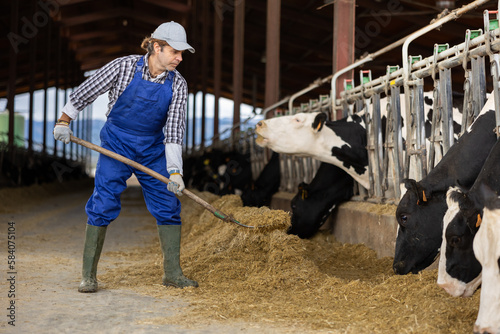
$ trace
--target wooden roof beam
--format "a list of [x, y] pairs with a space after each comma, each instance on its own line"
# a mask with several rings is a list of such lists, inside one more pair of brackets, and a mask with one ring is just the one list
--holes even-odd
[[148, 3], [167, 9], [186, 14], [187, 13], [191, 10], [191, 5], [184, 3], [176, 1], [168, 0], [141, 0], [144, 2]]

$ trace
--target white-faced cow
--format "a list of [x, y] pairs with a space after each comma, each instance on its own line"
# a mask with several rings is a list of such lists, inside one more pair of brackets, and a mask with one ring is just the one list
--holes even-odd
[[468, 189], [474, 182], [481, 170], [492, 147], [496, 141], [496, 136], [493, 130], [495, 125], [494, 104], [493, 95], [490, 95], [480, 114], [471, 126], [450, 149], [444, 157], [429, 174], [420, 181], [406, 180], [405, 184], [407, 189], [400, 201], [396, 211], [396, 218], [399, 225], [393, 267], [396, 274], [416, 273], [432, 264], [438, 254], [442, 240], [443, 218], [447, 208], [446, 199], [446, 193], [449, 187], [457, 183]]
[[[357, 114], [350, 116], [338, 121], [327, 121], [324, 113], [300, 113], [292, 116], [284, 116], [261, 121], [256, 126], [257, 139], [256, 143], [260, 146], [269, 148], [275, 152], [303, 156], [312, 157], [323, 162], [333, 164], [343, 169], [365, 188], [369, 190], [368, 156], [366, 148], [367, 143], [365, 119]], [[424, 114], [426, 118], [425, 129], [427, 138], [431, 136], [432, 104], [432, 92], [425, 92], [424, 97]], [[457, 135], [460, 130], [461, 114], [457, 108], [453, 108], [453, 129]], [[406, 135], [405, 122], [406, 113], [403, 107], [401, 111], [403, 141]], [[386, 108], [382, 107], [381, 111], [383, 124], [386, 118]], [[380, 101], [381, 106], [385, 106], [388, 98], [384, 97]], [[404, 94], [400, 98], [404, 100]]]
[[452, 187], [447, 193], [447, 204], [448, 208], [443, 221], [443, 239], [440, 254], [438, 285], [453, 296], [471, 296], [481, 283], [481, 266], [474, 255], [473, 248], [473, 241], [481, 223], [485, 201], [481, 189], [485, 184], [499, 194], [500, 190], [500, 140], [493, 147], [478, 177], [469, 191], [465, 191], [459, 187]]
[[284, 116], [261, 121], [256, 125], [257, 141], [258, 146], [267, 147], [276, 152], [311, 157], [321, 161], [335, 165], [343, 169], [365, 188], [369, 188], [368, 171], [368, 156], [366, 148], [367, 142], [365, 125], [363, 119], [356, 115], [350, 116], [346, 119], [338, 121], [328, 121], [325, 113], [301, 113], [291, 116]]
[[343, 170], [331, 164], [326, 163], [322, 163], [310, 184], [302, 183], [298, 186], [298, 192], [291, 202], [292, 214], [291, 225], [287, 233], [297, 235], [301, 238], [309, 238], [313, 236], [325, 222], [337, 205], [350, 199], [353, 195], [353, 189], [354, 183], [352, 177]]
[[482, 186], [481, 190], [485, 199], [485, 204], [482, 223], [480, 228], [474, 239], [473, 248], [477, 258], [481, 264], [483, 269], [479, 311], [477, 319], [474, 326], [474, 333], [481, 334], [500, 334], [500, 199], [495, 192], [486, 186]]

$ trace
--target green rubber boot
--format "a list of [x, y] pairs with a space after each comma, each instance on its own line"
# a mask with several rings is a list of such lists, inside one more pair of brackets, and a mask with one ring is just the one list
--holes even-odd
[[98, 226], [86, 225], [86, 235], [83, 256], [82, 279], [78, 291], [84, 293], [92, 293], [97, 291], [98, 285], [96, 275], [97, 267], [105, 237], [107, 226]]
[[158, 229], [160, 244], [164, 258], [164, 267], [163, 284], [166, 286], [172, 286], [180, 288], [189, 287], [189, 286], [198, 287], [198, 283], [185, 277], [180, 266], [180, 251], [181, 229], [181, 225], [157, 225]]

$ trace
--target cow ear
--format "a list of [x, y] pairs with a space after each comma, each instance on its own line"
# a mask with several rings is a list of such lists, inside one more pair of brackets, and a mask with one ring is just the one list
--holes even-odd
[[319, 112], [316, 116], [312, 124], [312, 127], [314, 132], [318, 132], [322, 130], [324, 123], [326, 122], [327, 116], [325, 113], [321, 112]]
[[432, 194], [428, 191], [427, 191], [413, 179], [405, 179], [404, 181], [406, 189], [414, 192], [417, 196], [417, 205], [422, 205], [426, 204], [431, 195]]
[[404, 179], [403, 181], [404, 185], [407, 190], [411, 190], [416, 192], [417, 190], [417, 184], [415, 180], [411, 179]]

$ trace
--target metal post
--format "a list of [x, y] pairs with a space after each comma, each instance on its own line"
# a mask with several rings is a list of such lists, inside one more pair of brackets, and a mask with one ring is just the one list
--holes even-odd
[[451, 76], [451, 69], [440, 69], [439, 72], [440, 72], [439, 77], [441, 90], [440, 91], [441, 110], [441, 114], [443, 141], [443, 155], [446, 154], [454, 142], [453, 121], [452, 87]]
[[[201, 62], [201, 76], [202, 96], [202, 100], [201, 107], [202, 105], [201, 132], [201, 146], [203, 149], [206, 145], [206, 100], [208, 81], [207, 83], [208, 75], [208, 50], [209, 34], [209, 30], [210, 29], [206, 28], [202, 30], [201, 36], [202, 38], [201, 45], [202, 43]], [[205, 1], [201, 1], [201, 20], [204, 27], [210, 27], [209, 16], [209, 2]]]
[[280, 44], [281, 0], [267, 0], [266, 36], [265, 71], [265, 93], [264, 104], [266, 107], [274, 103], [279, 100], [280, 56]]
[[[16, 73], [17, 59], [17, 52], [12, 45], [9, 49], [9, 77], [7, 89], [7, 107], [9, 116], [8, 127], [8, 150], [12, 155], [14, 146], [14, 115], [15, 105], [16, 85], [17, 71]], [[10, 25], [12, 33], [17, 34], [19, 21], [18, 22], [19, 10], [19, 1], [11, 1]]]
[[[55, 100], [54, 117], [54, 121], [57, 121], [59, 110], [59, 84], [61, 56], [61, 40], [60, 27], [57, 27], [56, 46], [56, 60], [55, 65], [56, 69], [55, 74]], [[55, 138], [54, 141], [54, 146], [53, 155], [57, 157], [57, 150], [58, 142]]]
[[[240, 122], [240, 114], [243, 91], [243, 81], [244, 49], [245, 14], [245, 0], [239, 0], [235, 7], [234, 14], [234, 27], [233, 46], [234, 44], [233, 53], [233, 99], [234, 103], [233, 116], [233, 124], [236, 124]], [[235, 135], [239, 132], [240, 128], [233, 128], [232, 138], [234, 139]]]
[[400, 191], [399, 184], [401, 183], [403, 174], [402, 171], [402, 157], [400, 154], [402, 151], [401, 116], [400, 87], [392, 85], [390, 88], [390, 95], [388, 99], [390, 102], [387, 107], [386, 142], [386, 149], [384, 159], [384, 165], [385, 169], [384, 174], [384, 189], [388, 186], [390, 157], [392, 154], [392, 171], [394, 183], [394, 192], [396, 200], [400, 198]]
[[[382, 156], [382, 134], [381, 129], [380, 94], [375, 94], [373, 97], [372, 113], [371, 118], [367, 124], [367, 138], [369, 157], [370, 194], [371, 196], [375, 195], [376, 198], [382, 198], [383, 194], [381, 185], [382, 177], [381, 166]], [[367, 119], [371, 117], [367, 111]]]
[[[493, 87], [494, 99], [496, 124], [495, 131], [498, 137], [500, 137], [500, 94], [499, 90], [500, 68], [500, 54], [494, 53], [491, 49], [491, 43], [494, 38], [489, 28], [498, 28], [499, 19], [498, 18], [498, 11], [490, 11], [486, 10], [483, 12], [485, 33], [487, 37], [485, 41], [486, 43], [487, 53], [490, 57], [491, 73], [493, 80]], [[489, 13], [496, 14], [496, 21], [490, 21]]]
[[[29, 99], [28, 136], [28, 151], [31, 156], [33, 153], [33, 126], [34, 104], [34, 94], [36, 77], [36, 66], [37, 44], [38, 35], [32, 39], [30, 47], [30, 78]], [[32, 14], [36, 13], [37, 7], [37, 3], [33, 2], [32, 7]]]
[[486, 82], [485, 61], [484, 57], [476, 57], [471, 59], [472, 82], [472, 86], [473, 106], [474, 117], [477, 117], [482, 109], [482, 108], [486, 102]]
[[[219, 140], [219, 101], [221, 93], [221, 77], [222, 59], [223, 27], [223, 12], [215, 9], [214, 14], [214, 50], [213, 77], [214, 85], [213, 83], [214, 105], [214, 132], [212, 140], [211, 139], [212, 143]], [[220, 9], [223, 5], [223, 0], [215, 0], [213, 5]]]

